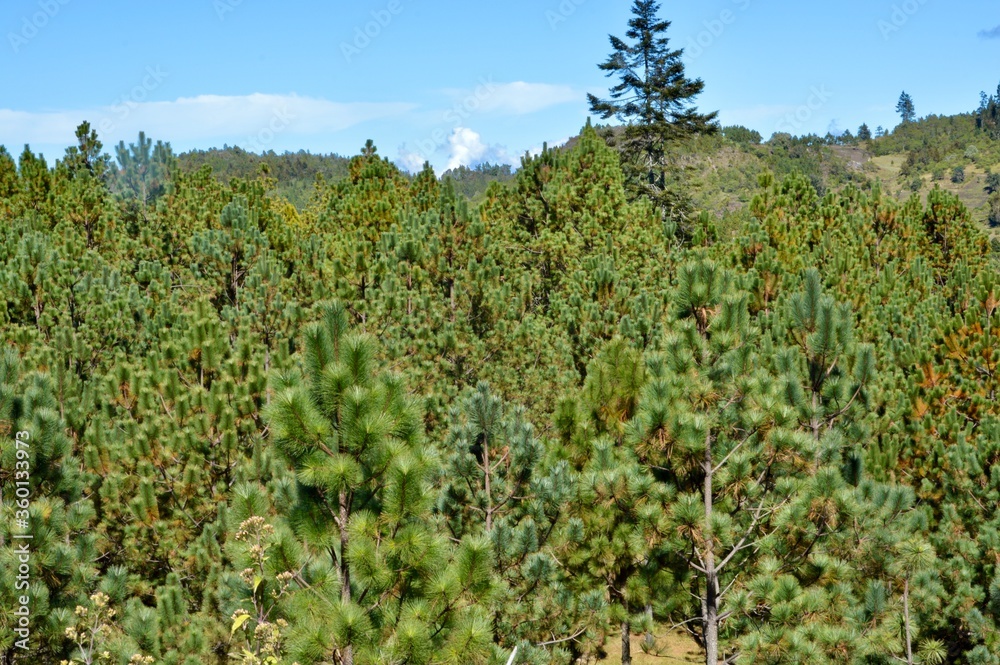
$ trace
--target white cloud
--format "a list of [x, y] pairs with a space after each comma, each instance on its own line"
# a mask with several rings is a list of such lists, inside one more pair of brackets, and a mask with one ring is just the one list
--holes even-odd
[[394, 163], [401, 168], [411, 173], [416, 173], [422, 170], [423, 166], [427, 158], [419, 153], [407, 150], [404, 146], [399, 147], [398, 156]]
[[468, 128], [459, 127], [454, 130], [449, 138], [449, 159], [445, 170], [449, 170], [463, 166], [470, 167], [487, 162], [493, 163], [512, 164], [513, 162], [505, 147], [496, 145], [489, 145], [483, 142], [480, 134]]
[[462, 118], [473, 112], [493, 113], [516, 116], [531, 114], [552, 107], [573, 102], [584, 104], [586, 100], [585, 93], [567, 85], [520, 82], [496, 83], [489, 77], [483, 77], [473, 89], [446, 89], [441, 92], [453, 100], [453, 109]]
[[572, 137], [565, 137], [555, 141], [550, 141], [544, 144], [539, 144], [532, 147], [527, 151], [530, 156], [535, 157], [541, 154], [544, 146], [545, 145], [550, 149], [557, 148], [562, 146], [569, 142]]
[[291, 135], [311, 135], [341, 131], [369, 120], [398, 116], [411, 111], [415, 105], [402, 103], [344, 103], [294, 95], [274, 95], [257, 93], [244, 96], [205, 95], [182, 98], [172, 101], [138, 102], [126, 96], [107, 106], [48, 112], [28, 112], [0, 108], [0, 144], [67, 144], [72, 142], [75, 128], [82, 121], [89, 120], [106, 145], [116, 144], [119, 140], [133, 141], [141, 129], [154, 138], [161, 138], [179, 144], [214, 141], [246, 146], [250, 149], [264, 147], [278, 134], [285, 132]]
[[585, 103], [586, 98], [584, 94], [567, 85], [556, 85], [532, 83], [520, 81], [498, 85], [489, 95], [483, 103], [483, 111], [493, 111], [513, 115], [523, 115], [536, 112], [550, 107], [572, 102]]

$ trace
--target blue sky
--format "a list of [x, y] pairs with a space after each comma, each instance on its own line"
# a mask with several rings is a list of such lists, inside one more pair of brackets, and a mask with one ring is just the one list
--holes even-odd
[[[86, 118], [97, 128], [108, 150], [120, 140], [133, 141], [140, 129], [181, 151], [230, 144], [253, 150], [299, 150], [356, 154], [367, 138], [373, 138], [382, 154], [412, 169], [427, 159], [438, 169], [490, 160], [517, 164], [520, 155], [574, 135], [588, 118], [586, 93], [606, 94], [609, 82], [595, 66], [609, 54], [608, 33], [624, 34], [631, 0], [357, 0], [264, 2], [251, 0], [6, 0], [0, 8], [0, 143], [16, 154], [28, 143], [52, 161], [73, 141], [73, 128]], [[914, 97], [918, 115], [958, 113], [976, 108], [980, 90], [994, 91], [1000, 79], [1000, 8], [994, 0], [846, 0], [822, 3], [767, 0], [663, 1], [662, 15], [673, 23], [669, 33], [674, 47], [684, 48], [688, 75], [705, 79], [707, 89], [697, 102], [701, 110], [719, 110], [724, 124], [744, 124], [769, 137], [775, 130], [802, 133], [896, 125], [895, 103], [903, 88]]]

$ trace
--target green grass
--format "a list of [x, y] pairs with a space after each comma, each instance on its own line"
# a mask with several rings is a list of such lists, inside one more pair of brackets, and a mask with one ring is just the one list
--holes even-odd
[[[961, 183], [952, 183], [950, 172], [945, 172], [945, 179], [934, 181], [928, 173], [921, 176], [923, 185], [920, 191], [921, 197], [925, 200], [928, 193], [936, 186], [957, 195], [970, 211], [974, 219], [985, 224], [987, 217], [987, 206], [988, 196], [985, 190], [986, 167], [982, 165], [970, 165], [965, 167], [965, 181]], [[878, 168], [873, 175], [887, 186], [889, 193], [906, 199], [911, 193], [909, 185], [914, 178], [901, 178], [900, 171], [906, 159], [906, 154], [890, 154], [871, 158], [871, 162]], [[991, 169], [995, 172], [1000, 169], [1000, 165], [994, 165]]]

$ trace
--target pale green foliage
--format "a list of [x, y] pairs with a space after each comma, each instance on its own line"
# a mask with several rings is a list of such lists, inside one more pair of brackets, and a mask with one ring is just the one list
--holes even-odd
[[470, 537], [455, 545], [436, 532], [428, 518], [433, 499], [427, 476], [431, 462], [421, 445], [420, 423], [416, 407], [397, 377], [378, 372], [371, 339], [349, 332], [345, 311], [337, 306], [326, 307], [322, 322], [306, 329], [305, 376], [294, 373], [279, 377], [267, 418], [272, 427], [272, 439], [297, 474], [298, 500], [289, 519], [305, 545], [306, 565], [321, 584], [333, 569], [340, 598], [317, 588], [301, 592], [290, 602], [296, 615], [304, 617], [292, 634], [292, 651], [303, 664], [349, 653], [356, 663], [380, 662], [383, 657], [414, 663], [484, 662], [488, 651], [488, 623], [473, 599], [490, 589], [491, 550], [485, 541]]
[[[29, 595], [33, 614], [32, 657], [43, 663], [104, 653], [119, 665], [142, 653], [166, 665], [250, 663], [504, 663], [516, 645], [520, 665], [595, 661], [609, 640], [649, 630], [643, 646], [656, 653], [664, 626], [676, 624], [706, 646], [716, 624], [723, 658], [752, 663], [884, 663], [899, 660], [995, 664], [1000, 645], [998, 431], [1000, 289], [989, 244], [958, 200], [940, 190], [900, 203], [869, 185], [818, 195], [808, 178], [763, 176], [747, 210], [723, 220], [692, 216], [687, 248], [646, 200], [630, 203], [618, 155], [588, 126], [571, 146], [527, 157], [508, 185], [492, 185], [475, 208], [429, 170], [408, 178], [368, 144], [338, 184], [319, 183], [307, 208], [294, 210], [267, 177], [221, 184], [209, 171], [176, 171], [164, 144], [161, 171], [144, 181], [139, 162], [156, 159], [145, 137], [117, 170], [84, 125], [73, 148], [52, 169], [28, 148], [15, 160], [0, 152], [0, 488], [4, 503], [0, 542], [0, 659], [12, 659], [18, 591]], [[31, 462], [32, 584], [16, 590], [13, 493], [18, 461]], [[116, 612], [96, 641], [73, 642], [64, 633], [98, 592]], [[759, 150], [787, 150], [789, 164], [800, 144], [782, 137]], [[31, 448], [20, 461], [12, 433], [31, 433]]]

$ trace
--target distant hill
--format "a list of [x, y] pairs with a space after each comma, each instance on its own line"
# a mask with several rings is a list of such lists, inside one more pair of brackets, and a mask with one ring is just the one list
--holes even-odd
[[997, 188], [995, 176], [991, 187], [990, 175], [1000, 171], [1000, 136], [980, 129], [977, 122], [977, 114], [962, 114], [953, 116], [931, 116], [897, 127], [891, 134], [875, 139], [865, 146], [879, 178], [902, 193], [917, 192], [924, 196], [936, 186], [958, 195], [975, 219], [995, 227], [1000, 221], [1000, 194], [994, 193]]
[[185, 171], [196, 171], [208, 165], [220, 181], [227, 182], [233, 178], [253, 179], [263, 174], [278, 181], [276, 193], [286, 198], [298, 208], [305, 208], [313, 191], [317, 177], [321, 176], [328, 184], [346, 178], [350, 159], [336, 154], [322, 155], [303, 151], [279, 154], [272, 151], [262, 154], [248, 152], [238, 147], [227, 146], [221, 149], [197, 150], [178, 155], [179, 166]]
[[[674, 158], [687, 173], [691, 196], [697, 209], [704, 210], [721, 219], [744, 208], [757, 190], [758, 177], [769, 170], [780, 178], [796, 173], [805, 175], [821, 195], [831, 189], [838, 189], [849, 183], [864, 185], [875, 172], [875, 166], [868, 164], [869, 158], [858, 147], [840, 144], [835, 137], [799, 136], [776, 134], [766, 141], [756, 131], [740, 126], [728, 126], [713, 136], [702, 136], [674, 147]], [[598, 129], [609, 143], [614, 141], [621, 127], [605, 126]], [[579, 137], [573, 137], [561, 149], [570, 150], [576, 145]]]
[[496, 182], [504, 183], [512, 181], [515, 177], [513, 168], [509, 165], [494, 165], [487, 163], [470, 168], [463, 166], [444, 172], [441, 177], [442, 181], [450, 179], [457, 192], [464, 195], [474, 202], [478, 202], [479, 198], [483, 195], [491, 183]]
[[[779, 177], [799, 173], [806, 175], [820, 194], [852, 184], [866, 188], [879, 181], [887, 192], [902, 200], [917, 192], [924, 198], [936, 186], [958, 195], [976, 220], [985, 223], [1000, 214], [1000, 195], [991, 196], [990, 174], [1000, 172], [1000, 140], [995, 133], [980, 130], [975, 113], [948, 116], [931, 116], [898, 126], [882, 136], [863, 141], [848, 133], [839, 137], [777, 133], [765, 141], [758, 132], [739, 126], [726, 127], [716, 136], [698, 138], [677, 148], [676, 159], [688, 171], [696, 207], [722, 218], [745, 207], [756, 188], [758, 176], [769, 170]], [[208, 165], [222, 183], [234, 178], [254, 178], [264, 174], [277, 182], [276, 191], [301, 210], [309, 203], [318, 176], [330, 184], [347, 177], [349, 158], [334, 154], [322, 155], [306, 152], [257, 154], [229, 146], [219, 149], [193, 151], [179, 155], [181, 169], [192, 172]], [[451, 180], [456, 191], [477, 204], [491, 183], [513, 181], [517, 169], [512, 166], [486, 164], [448, 170], [439, 180]], [[558, 150], [571, 150], [579, 139], [575, 136]], [[602, 127], [606, 139], [614, 136], [618, 128]]]
[[[917, 192], [923, 200], [936, 186], [957, 195], [976, 220], [994, 227], [994, 235], [999, 235], [1000, 189], [1000, 133], [981, 130], [983, 123], [977, 112], [952, 116], [931, 116], [901, 125], [879, 137], [861, 140], [849, 133], [838, 137], [810, 135], [800, 136], [778, 133], [765, 141], [758, 132], [739, 126], [726, 127], [716, 136], [698, 138], [676, 148], [676, 159], [687, 171], [695, 206], [722, 218], [743, 208], [756, 190], [757, 176], [770, 170], [780, 178], [795, 173], [806, 175], [820, 194], [841, 189], [849, 183], [866, 189], [879, 181], [884, 190], [898, 199], [905, 199]], [[604, 136], [609, 140], [617, 133], [618, 128], [603, 127]], [[578, 140], [574, 137], [563, 147], [572, 148]]]
[[[197, 150], [178, 155], [179, 167], [187, 173], [209, 166], [221, 182], [227, 183], [233, 178], [252, 179], [264, 175], [277, 181], [276, 194], [285, 197], [300, 210], [306, 207], [315, 189], [317, 176], [330, 185], [347, 177], [350, 158], [335, 154], [323, 155], [303, 151], [278, 154], [272, 151], [262, 154], [252, 153], [237, 147], [226, 146], [221, 149]], [[483, 163], [472, 167], [461, 166], [444, 172], [439, 180], [451, 179], [457, 192], [476, 202], [493, 182], [510, 182], [514, 177], [514, 169], [509, 165]]]

